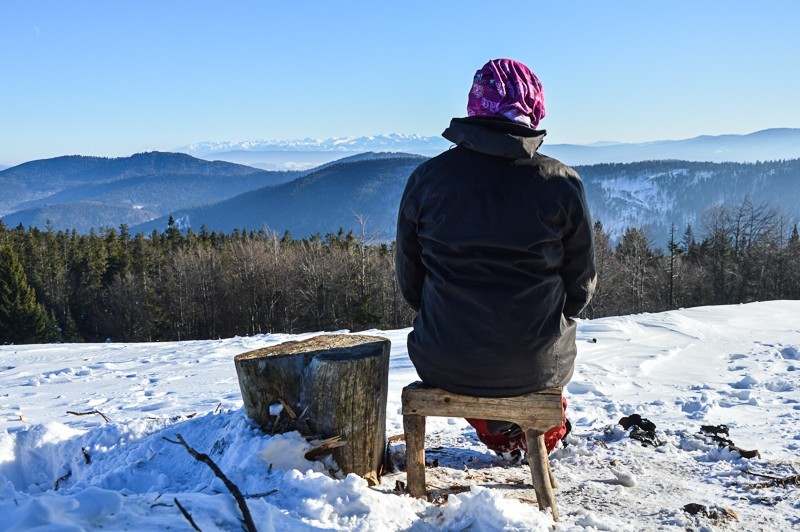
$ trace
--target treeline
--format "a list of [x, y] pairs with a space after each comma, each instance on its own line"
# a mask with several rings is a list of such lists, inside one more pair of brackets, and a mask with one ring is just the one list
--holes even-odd
[[[231, 233], [180, 231], [172, 221], [166, 232], [131, 235], [126, 226], [87, 234], [21, 227], [9, 229], [0, 222], [0, 274], [0, 344], [57, 341], [144, 341], [206, 339], [266, 333], [348, 329], [403, 328], [410, 324], [414, 313], [404, 302], [395, 283], [393, 253], [387, 244], [370, 244], [370, 235], [344, 231], [295, 241], [288, 232], [281, 237], [266, 231], [235, 231]], [[9, 316], [2, 311], [2, 293], [35, 293], [36, 297], [24, 311], [19, 304]]]
[[703, 213], [698, 233], [690, 224], [682, 229], [673, 227], [666, 248], [654, 248], [646, 232], [636, 228], [628, 228], [616, 246], [611, 246], [611, 238], [598, 221], [595, 225], [595, 245], [598, 274], [598, 290], [584, 314], [588, 318], [644, 312], [655, 312], [677, 308], [706, 305], [733, 304], [776, 299], [800, 299], [800, 239], [796, 222], [791, 222], [776, 209], [766, 204], [755, 204], [746, 196], [739, 205], [716, 207]]
[[[235, 231], [231, 233], [180, 231], [172, 222], [166, 232], [131, 235], [126, 226], [87, 234], [19, 227], [10, 230], [0, 222], [0, 344], [59, 341], [143, 341], [205, 339], [266, 333], [369, 328], [395, 329], [410, 326], [413, 316], [396, 286], [392, 246], [373, 242], [363, 222], [358, 233], [342, 231], [298, 240], [264, 231]], [[676, 229], [666, 248], [655, 248], [644, 231], [630, 227], [615, 246], [600, 222], [595, 224], [596, 256], [599, 278], [597, 294], [583, 316], [590, 318], [702, 305], [736, 303], [774, 299], [800, 299], [800, 241], [796, 224], [790, 224], [775, 209], [746, 200], [732, 208], [720, 207], [703, 214], [701, 227]]]

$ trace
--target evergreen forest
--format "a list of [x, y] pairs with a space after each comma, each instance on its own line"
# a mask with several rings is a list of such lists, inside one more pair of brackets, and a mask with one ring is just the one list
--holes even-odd
[[[332, 330], [394, 329], [411, 326], [414, 314], [401, 297], [395, 280], [392, 244], [375, 241], [362, 218], [358, 231], [340, 231], [301, 239], [264, 231], [235, 230], [230, 233], [182, 230], [171, 220], [167, 231], [132, 235], [127, 226], [82, 233], [0, 225], [0, 344], [54, 342], [143, 341], [209, 339], [244, 335]], [[800, 299], [800, 239], [797, 226], [767, 204], [755, 204], [746, 197], [740, 204], [706, 211], [699, 227], [673, 228], [669, 241], [662, 248], [655, 245], [643, 229], [629, 228], [614, 240], [599, 221], [595, 223], [595, 252], [599, 279], [596, 295], [581, 317], [587, 318], [660, 311], [689, 306], [742, 303], [774, 299]]]

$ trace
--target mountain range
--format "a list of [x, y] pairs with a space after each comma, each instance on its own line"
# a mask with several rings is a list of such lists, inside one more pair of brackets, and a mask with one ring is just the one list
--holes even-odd
[[[387, 154], [383, 157], [344, 160], [309, 173], [293, 181], [239, 195], [212, 205], [176, 211], [172, 215], [179, 226], [196, 228], [205, 224], [208, 229], [229, 232], [235, 228], [258, 229], [267, 228], [282, 234], [286, 230], [299, 237], [336, 232], [337, 228], [359, 229], [358, 215], [364, 218], [367, 232], [380, 232], [379, 237], [384, 240], [393, 239], [399, 201], [408, 177], [427, 158], [408, 154]], [[142, 231], [161, 230], [167, 223], [166, 216], [132, 228], [135, 232]]]
[[355, 137], [335, 137], [327, 139], [267, 140], [236, 142], [202, 142], [177, 148], [173, 151], [189, 154], [207, 160], [220, 160], [253, 166], [261, 169], [274, 170], [307, 170], [323, 164], [332, 162], [346, 156], [369, 152], [388, 152], [414, 154], [431, 157], [449, 148], [450, 142], [441, 137], [428, 137], [417, 135], [388, 134], [382, 135]]
[[[584, 165], [673, 159], [703, 162], [751, 162], [800, 158], [800, 129], [775, 128], [744, 135], [701, 136], [682, 140], [667, 140], [639, 143], [599, 142], [589, 145], [561, 144], [544, 144], [541, 151], [571, 165]], [[364, 137], [336, 137], [328, 139], [310, 139], [271, 141], [264, 140], [239, 142], [203, 142], [181, 147], [173, 150], [209, 160], [220, 160], [249, 165], [264, 169], [308, 169], [320, 164], [333, 161], [345, 155], [370, 151], [411, 153], [431, 157], [449, 148], [450, 143], [441, 137], [390, 134]]]
[[[164, 230], [171, 214], [181, 227], [228, 231], [234, 228], [260, 229], [267, 227], [279, 233], [288, 230], [297, 238], [359, 227], [357, 215], [366, 220], [366, 230], [385, 240], [393, 239], [396, 211], [407, 177], [427, 157], [404, 153], [362, 153], [336, 152], [341, 158], [306, 171], [268, 171], [222, 161], [206, 161], [185, 154], [151, 152], [118, 159], [72, 156], [31, 162], [0, 171], [0, 216], [7, 226], [30, 225], [88, 232], [90, 228], [128, 226], [134, 231]], [[702, 212], [718, 204], [739, 204], [746, 195], [755, 202], [780, 207], [790, 220], [800, 219], [800, 158], [753, 163], [727, 162], [722, 163], [673, 160], [579, 165], [594, 218], [600, 221], [618, 238], [628, 226], [646, 227], [657, 245], [665, 244], [671, 223], [682, 232], [686, 224], [693, 224], [698, 235], [702, 233]], [[752, 143], [772, 143], [773, 154], [786, 147], [785, 141], [799, 130], [773, 130], [747, 136]], [[710, 136], [718, 142], [743, 142], [743, 138], [725, 139]], [[618, 145], [604, 145], [597, 148], [614, 148]], [[545, 146], [543, 153], [553, 153]]]
[[76, 229], [83, 233], [92, 228], [139, 224], [175, 210], [220, 201], [247, 191], [295, 179], [299, 174], [291, 172], [271, 172], [226, 162], [208, 162], [184, 154], [151, 152], [123, 158], [68, 156], [30, 162], [0, 171], [0, 216], [6, 224], [44, 227], [48, 223], [56, 229]]

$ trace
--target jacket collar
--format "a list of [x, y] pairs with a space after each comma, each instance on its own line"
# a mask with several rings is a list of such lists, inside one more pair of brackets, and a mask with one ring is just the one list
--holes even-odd
[[443, 137], [458, 145], [481, 153], [513, 159], [532, 158], [543, 141], [547, 130], [535, 130], [502, 117], [477, 117], [453, 118], [448, 128], [442, 133]]

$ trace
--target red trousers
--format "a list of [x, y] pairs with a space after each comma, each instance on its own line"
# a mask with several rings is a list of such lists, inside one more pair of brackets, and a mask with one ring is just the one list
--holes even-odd
[[[527, 444], [524, 432], [516, 436], [510, 438], [502, 434], [490, 434], [487, 428], [486, 420], [467, 418], [466, 420], [476, 429], [477, 435], [481, 442], [485, 444], [488, 448], [499, 453], [512, 451], [516, 449], [527, 451]], [[552, 428], [545, 433], [545, 444], [548, 452], [552, 451], [556, 445], [566, 434], [566, 417], [565, 413], [567, 406], [566, 398], [562, 397], [562, 404], [564, 413], [562, 425]]]

